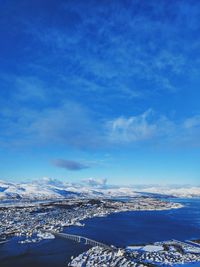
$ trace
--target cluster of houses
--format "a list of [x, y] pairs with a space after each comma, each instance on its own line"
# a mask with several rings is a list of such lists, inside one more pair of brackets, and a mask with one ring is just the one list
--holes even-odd
[[187, 263], [191, 264], [199, 262], [200, 265], [200, 245], [196, 244], [191, 244], [175, 240], [169, 240], [171, 241], [158, 242], [149, 245], [139, 246], [129, 246], [124, 249], [115, 249], [115, 250], [98, 247], [94, 247], [91, 249], [81, 254], [70, 262], [68, 266], [73, 267], [79, 267], [106, 266], [118, 266], [122, 267], [143, 266], [173, 266], [179, 264], [183, 264]]
[[141, 264], [132, 261], [125, 257], [123, 251], [123, 250], [118, 249], [120, 250], [114, 251], [116, 250], [111, 250], [99, 247], [94, 247], [76, 257], [68, 264], [68, 266], [73, 267], [84, 267], [82, 266], [89, 267], [98, 267], [102, 266], [107, 267], [143, 267], [148, 266], [148, 265], [140, 263]]
[[72, 225], [80, 225], [80, 222], [85, 219], [100, 216], [106, 216], [111, 213], [118, 212], [138, 210], [160, 210], [164, 209], [179, 208], [178, 204], [166, 202], [151, 198], [145, 198], [139, 197], [127, 202], [107, 199], [67, 199], [51, 202], [27, 203], [23, 206], [18, 204], [4, 207], [0, 207], [0, 218], [1, 222], [0, 231], [0, 238], [4, 238], [13, 235], [21, 237], [25, 237], [25, 239], [19, 241], [20, 243], [37, 242], [43, 239], [41, 235], [37, 236], [39, 232], [61, 232], [64, 227]]

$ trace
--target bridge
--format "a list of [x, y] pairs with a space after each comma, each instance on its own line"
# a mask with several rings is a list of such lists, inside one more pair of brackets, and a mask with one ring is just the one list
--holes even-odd
[[117, 249], [113, 246], [110, 246], [105, 244], [89, 238], [77, 235], [70, 234], [64, 233], [51, 232], [52, 234], [61, 238], [63, 238], [77, 242], [82, 242], [86, 245], [97, 246], [102, 247], [106, 249], [112, 250]]

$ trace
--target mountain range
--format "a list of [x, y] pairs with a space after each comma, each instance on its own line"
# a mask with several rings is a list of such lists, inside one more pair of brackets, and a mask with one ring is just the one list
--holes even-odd
[[107, 185], [105, 179], [104, 181], [92, 179], [85, 180], [80, 183], [69, 183], [63, 182], [59, 180], [50, 178], [43, 178], [43, 179], [30, 182], [26, 182], [18, 183], [14, 182], [0, 181], [0, 200], [4, 200], [17, 199], [19, 200], [24, 199], [36, 200], [51, 199], [72, 198], [83, 197], [125, 197], [146, 196], [161, 197], [159, 196], [176, 197], [200, 197], [200, 186], [181, 185], [169, 185], [163, 186], [157, 185], [123, 186], [117, 186]]

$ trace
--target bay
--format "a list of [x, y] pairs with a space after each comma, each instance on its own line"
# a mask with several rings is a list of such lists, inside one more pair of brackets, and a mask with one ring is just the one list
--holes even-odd
[[[66, 233], [76, 234], [91, 238], [108, 244], [123, 247], [133, 244], [143, 244], [172, 239], [184, 240], [196, 238], [200, 238], [200, 199], [173, 199], [170, 201], [175, 201], [184, 204], [184, 208], [165, 211], [136, 211], [110, 214], [108, 217], [99, 217], [88, 219], [84, 221], [85, 225], [84, 227], [72, 226], [64, 229]], [[52, 240], [44, 240], [38, 243], [24, 244], [17, 244], [17, 238], [12, 238], [9, 242], [0, 245], [0, 267], [22, 267], [35, 266], [40, 267], [47, 266], [51, 267], [55, 266], [62, 267], [67, 266], [67, 262], [69, 262], [72, 255], [76, 256], [89, 248], [83, 244], [75, 243], [71, 241], [57, 238]], [[187, 267], [192, 265], [183, 265]]]

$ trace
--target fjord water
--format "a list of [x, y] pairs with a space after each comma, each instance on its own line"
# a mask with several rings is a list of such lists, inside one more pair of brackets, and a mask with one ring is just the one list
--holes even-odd
[[105, 243], [123, 247], [132, 244], [142, 244], [144, 243], [174, 239], [184, 240], [194, 238], [200, 238], [200, 199], [182, 199], [173, 201], [184, 203], [184, 208], [165, 211], [141, 211], [118, 213], [112, 214], [107, 217], [94, 218], [85, 221], [85, 227], [78, 227], [74, 226], [67, 229], [68, 233], [83, 235]]
[[[84, 220], [85, 226], [83, 227], [73, 226], [65, 229], [65, 232], [82, 235], [109, 244], [122, 247], [132, 244], [141, 244], [172, 239], [184, 240], [196, 238], [200, 238], [200, 199], [177, 199], [172, 201], [180, 202], [184, 204], [184, 208], [165, 211], [141, 211], [118, 213], [112, 214], [106, 217], [101, 217]], [[7, 243], [0, 245], [0, 267], [12, 267], [10, 266], [21, 267], [34, 266], [41, 267], [46, 266], [50, 267], [57, 266], [59, 267], [67, 265], [72, 255], [75, 256], [79, 254], [88, 248], [84, 245], [71, 242], [63, 239], [45, 240], [39, 243], [27, 244], [22, 245], [17, 243], [15, 237]]]

